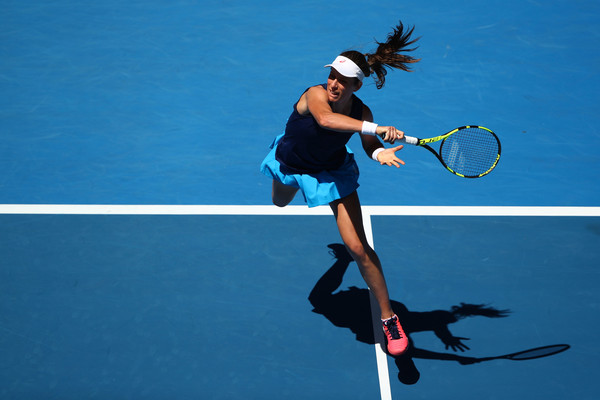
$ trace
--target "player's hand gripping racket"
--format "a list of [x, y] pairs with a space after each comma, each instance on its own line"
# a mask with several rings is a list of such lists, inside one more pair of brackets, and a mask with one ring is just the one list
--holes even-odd
[[[496, 167], [500, 158], [501, 150], [501, 145], [497, 135], [488, 128], [472, 125], [457, 128], [441, 136], [424, 139], [406, 136], [400, 141], [405, 143], [423, 147], [433, 153], [447, 170], [458, 176], [466, 178], [478, 178], [487, 175]], [[439, 152], [437, 152], [427, 144], [441, 141]]]

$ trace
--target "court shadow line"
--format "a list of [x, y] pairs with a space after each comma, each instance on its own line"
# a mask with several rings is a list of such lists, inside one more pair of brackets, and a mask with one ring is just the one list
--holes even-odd
[[[449, 329], [449, 325], [467, 317], [483, 316], [489, 318], [505, 318], [511, 313], [508, 309], [501, 310], [482, 304], [471, 304], [463, 303], [453, 306], [448, 310], [437, 310], [422, 312], [410, 311], [404, 304], [391, 299], [393, 311], [397, 314], [410, 341], [409, 349], [405, 354], [393, 358], [397, 367], [399, 381], [407, 385], [414, 384], [419, 380], [420, 374], [412, 359], [423, 359], [449, 361], [455, 361], [463, 365], [468, 365], [509, 357], [505, 356], [480, 358], [463, 356], [461, 353], [469, 349], [465, 342], [469, 338], [455, 337]], [[350, 264], [353, 260], [343, 244], [329, 244], [330, 252], [335, 257], [335, 262], [321, 277], [310, 292], [308, 299], [314, 308], [312, 311], [325, 317], [337, 327], [350, 329], [355, 335], [357, 340], [367, 344], [374, 345], [379, 342], [374, 335], [370, 303], [370, 293], [368, 289], [353, 286], [343, 290], [338, 290], [342, 284], [343, 278]], [[460, 353], [442, 353], [414, 347], [411, 333], [432, 331], [447, 348]], [[551, 346], [530, 350], [536, 352], [536, 356], [520, 359], [529, 359], [543, 357], [567, 350], [570, 345], [559, 345], [558, 351], [545, 354], [538, 350], [555, 347]], [[517, 354], [529, 353], [528, 350]]]

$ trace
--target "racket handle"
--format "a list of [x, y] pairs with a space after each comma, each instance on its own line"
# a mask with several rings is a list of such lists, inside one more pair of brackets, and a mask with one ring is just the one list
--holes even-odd
[[404, 135], [403, 139], [398, 140], [401, 142], [413, 145], [418, 145], [419, 139], [415, 137], [408, 136]]

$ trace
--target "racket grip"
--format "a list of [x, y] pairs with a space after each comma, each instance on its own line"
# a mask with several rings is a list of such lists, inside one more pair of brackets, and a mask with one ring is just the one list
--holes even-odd
[[403, 139], [398, 140], [401, 142], [413, 145], [418, 145], [419, 139], [415, 137], [408, 136], [404, 135]]

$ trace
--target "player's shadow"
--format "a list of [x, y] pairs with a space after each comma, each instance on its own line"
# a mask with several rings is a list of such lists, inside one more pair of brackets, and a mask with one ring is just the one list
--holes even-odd
[[[343, 245], [332, 243], [329, 247], [336, 260], [332, 267], [321, 277], [312, 290], [309, 296], [309, 300], [314, 307], [313, 312], [323, 315], [331, 321], [335, 326], [349, 328], [356, 336], [357, 340], [369, 344], [381, 343], [383, 336], [377, 340], [374, 335], [368, 289], [362, 289], [355, 287], [350, 287], [346, 290], [337, 291], [342, 283], [343, 277], [349, 265], [353, 261]], [[492, 318], [506, 317], [510, 311], [497, 309], [483, 305], [467, 304], [462, 303], [458, 306], [454, 306], [449, 310], [438, 310], [426, 312], [409, 311], [402, 303], [391, 300], [392, 308], [398, 316], [409, 338], [411, 333], [427, 331], [432, 331], [445, 344], [447, 349], [461, 352], [469, 348], [462, 342], [468, 339], [453, 336], [449, 329], [448, 325], [466, 317], [481, 316]], [[415, 384], [421, 375], [413, 362], [413, 358], [457, 361], [462, 364], [470, 364], [484, 360], [452, 353], [441, 353], [417, 348], [412, 341], [408, 351], [400, 357], [395, 357], [395, 363], [398, 368], [398, 377], [401, 382], [407, 384]]]

